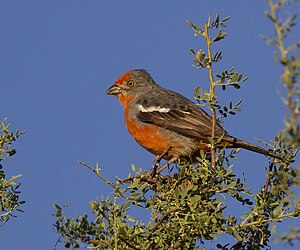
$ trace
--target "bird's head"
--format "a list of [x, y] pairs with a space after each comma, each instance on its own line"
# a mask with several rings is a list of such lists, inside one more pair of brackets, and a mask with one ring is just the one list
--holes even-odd
[[142, 94], [146, 93], [152, 89], [159, 86], [154, 82], [154, 81], [149, 73], [148, 73], [144, 70], [138, 69], [140, 70], [132, 70], [128, 72], [127, 72], [118, 78], [115, 82], [115, 84], [110, 87], [106, 92], [107, 94], [112, 95], [116, 95], [121, 102], [123, 98], [131, 98], [131, 99]]

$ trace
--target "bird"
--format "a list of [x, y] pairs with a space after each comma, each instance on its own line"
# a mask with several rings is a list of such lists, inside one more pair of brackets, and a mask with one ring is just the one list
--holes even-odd
[[[212, 119], [210, 115], [201, 108], [197, 104], [180, 94], [171, 90], [166, 89], [157, 84], [149, 73], [143, 69], [137, 69], [128, 71], [119, 77], [115, 82], [106, 92], [109, 95], [115, 95], [123, 106], [125, 122], [128, 130], [131, 135], [143, 148], [157, 156], [163, 156], [162, 158], [171, 162], [175, 161], [182, 157], [195, 158], [201, 150], [209, 154], [211, 149], [209, 139], [212, 133]], [[215, 128], [215, 138], [220, 138], [221, 143], [217, 144], [217, 148], [242, 148], [248, 150], [270, 157], [281, 159], [281, 157], [273, 152], [230, 135], [217, 121]]]

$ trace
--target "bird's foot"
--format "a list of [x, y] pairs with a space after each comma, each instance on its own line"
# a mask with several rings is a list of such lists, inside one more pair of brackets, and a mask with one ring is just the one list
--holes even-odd
[[155, 158], [154, 163], [152, 167], [152, 176], [153, 178], [156, 174], [157, 170], [160, 165], [160, 161], [166, 156], [167, 156], [169, 152], [172, 148], [172, 146], [169, 147], [169, 148], [164, 151], [161, 155], [157, 155]]
[[175, 156], [172, 158], [161, 167], [158, 169], [157, 169], [156, 173], [158, 174], [162, 172], [165, 168], [169, 167], [170, 165], [178, 160], [178, 156]]

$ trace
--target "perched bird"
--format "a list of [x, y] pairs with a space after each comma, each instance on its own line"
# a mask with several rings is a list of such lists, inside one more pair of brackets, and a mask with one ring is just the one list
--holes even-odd
[[[212, 127], [212, 118], [203, 110], [193, 102], [178, 93], [161, 87], [154, 81], [150, 74], [143, 70], [139, 69], [130, 71], [119, 77], [106, 93], [110, 95], [116, 95], [124, 108], [125, 122], [129, 132], [138, 143], [147, 150], [156, 155], [161, 155], [169, 149], [168, 153], [164, 155], [163, 159], [176, 161], [179, 157], [186, 156], [192, 156], [199, 155], [199, 150], [210, 152], [209, 142], [208, 138], [211, 137]], [[219, 124], [216, 123], [215, 138], [221, 138], [221, 144], [217, 147], [224, 148], [242, 148], [259, 153], [264, 155], [282, 159], [278, 155], [263, 148], [232, 136]]]

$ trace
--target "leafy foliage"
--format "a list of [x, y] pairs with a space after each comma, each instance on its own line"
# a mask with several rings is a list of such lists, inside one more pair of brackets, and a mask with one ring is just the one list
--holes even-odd
[[[0, 223], [4, 223], [8, 221], [10, 217], [15, 217], [14, 211], [20, 211], [19, 206], [24, 203], [24, 201], [20, 201], [19, 198], [20, 191], [19, 190], [20, 184], [15, 183], [15, 180], [22, 176], [21, 175], [17, 175], [10, 178], [10, 179], [6, 180], [6, 175], [4, 171], [4, 168], [2, 164], [0, 164]], [[9, 130], [10, 124], [6, 125], [6, 118], [4, 121], [0, 123], [1, 132], [0, 137], [0, 162], [12, 156], [16, 153], [16, 149], [11, 148], [12, 142], [16, 140], [20, 135], [24, 133], [17, 130], [16, 132], [12, 132]]]
[[[280, 221], [285, 218], [298, 216], [300, 209], [299, 203], [294, 211], [287, 213], [286, 210], [289, 204], [285, 201], [285, 196], [288, 191], [290, 175], [294, 174], [289, 166], [280, 165], [279, 169], [275, 167], [271, 179], [277, 181], [270, 192], [261, 191], [257, 194], [252, 193], [245, 185], [245, 180], [237, 177], [234, 173], [232, 165], [228, 166], [228, 158], [235, 158], [236, 150], [229, 155], [222, 151], [218, 153], [216, 171], [212, 171], [210, 162], [202, 151], [199, 157], [199, 164], [195, 167], [188, 161], [181, 161], [176, 171], [170, 169], [169, 175], [157, 175], [153, 177], [152, 172], [139, 169], [130, 175], [124, 180], [118, 179], [116, 183], [111, 183], [115, 190], [113, 199], [108, 198], [89, 203], [95, 218], [90, 222], [87, 215], [81, 216], [74, 219], [65, 217], [62, 207], [55, 205], [57, 211], [53, 214], [57, 219], [55, 226], [57, 231], [61, 234], [66, 247], [78, 247], [82, 244], [101, 249], [113, 249], [116, 245], [118, 249], [200, 249], [204, 242], [216, 239], [219, 234], [229, 234], [236, 240], [232, 246], [237, 249], [248, 248], [254, 249], [259, 247], [268, 245], [270, 235], [269, 224], [276, 221]], [[149, 210], [150, 217], [148, 223], [131, 216], [128, 211], [134, 208], [145, 210], [145, 216]], [[240, 206], [243, 212], [241, 219], [228, 213], [228, 199], [233, 199], [231, 206]], [[87, 165], [86, 166], [102, 178], [99, 167], [93, 168]], [[222, 245], [218, 243], [218, 248]]]

